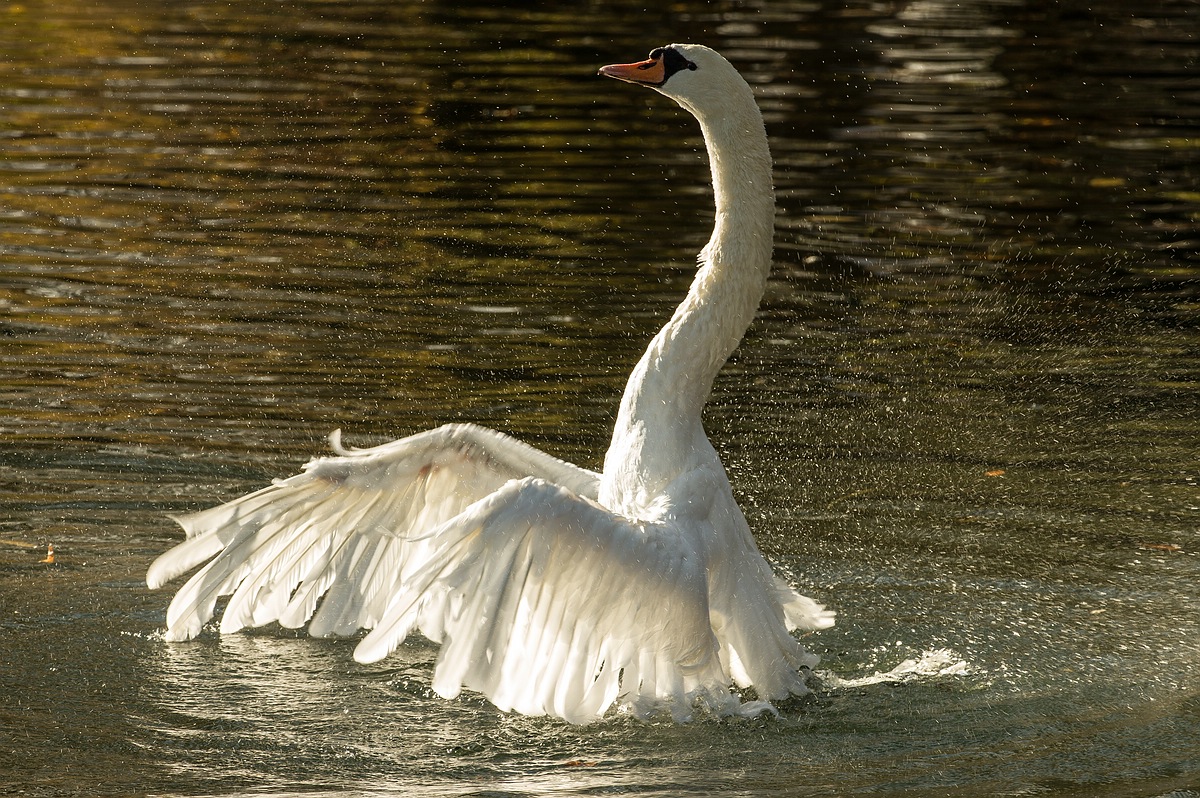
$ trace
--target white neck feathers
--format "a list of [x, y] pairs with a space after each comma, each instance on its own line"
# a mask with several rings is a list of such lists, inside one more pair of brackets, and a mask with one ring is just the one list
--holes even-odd
[[687, 295], [667, 324], [658, 332], [634, 370], [625, 389], [605, 465], [600, 501], [635, 506], [640, 503], [629, 491], [651, 495], [676, 475], [668, 472], [687, 465], [685, 452], [694, 450], [697, 435], [702, 436], [701, 413], [717, 373], [742, 338], [759, 305], [771, 264], [774, 207], [770, 157], [761, 115], [747, 84], [733, 72], [736, 83], [721, 92], [720, 101], [699, 102], [675, 98], [699, 119], [708, 150], [717, 214], [712, 237], [699, 255], [700, 267]]

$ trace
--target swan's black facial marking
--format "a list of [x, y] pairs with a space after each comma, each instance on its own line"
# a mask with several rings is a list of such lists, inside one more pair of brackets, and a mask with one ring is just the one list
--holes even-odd
[[649, 58], [653, 61], [661, 62], [664, 71], [662, 80], [651, 85], [662, 86], [675, 74], [685, 69], [692, 71], [698, 70], [698, 66], [672, 48], [657, 48], [649, 54]]
[[672, 47], [654, 49], [647, 60], [630, 64], [611, 64], [600, 68], [599, 74], [632, 83], [649, 86], [661, 89], [674, 74], [684, 70], [697, 70], [698, 66]]

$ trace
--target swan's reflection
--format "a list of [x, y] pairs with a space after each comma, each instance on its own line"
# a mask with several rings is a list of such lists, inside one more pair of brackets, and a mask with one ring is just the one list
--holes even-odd
[[[613, 739], [645, 726], [630, 720], [615, 720], [584, 741], [559, 722], [499, 713], [480, 697], [466, 696], [450, 703], [435, 697], [427, 687], [437, 650], [432, 644], [412, 641], [396, 651], [383, 668], [353, 662], [353, 641], [289, 637], [275, 629], [272, 633], [207, 636], [190, 643], [161, 645], [147, 663], [147, 689], [158, 711], [151, 725], [161, 761], [173, 777], [224, 791], [305, 788], [304, 795], [324, 788], [338, 795], [400, 792], [417, 796], [466, 795], [499, 788], [512, 795], [586, 791], [614, 785], [633, 777], [626, 761], [613, 759]], [[540, 755], [527, 755], [534, 743]]]

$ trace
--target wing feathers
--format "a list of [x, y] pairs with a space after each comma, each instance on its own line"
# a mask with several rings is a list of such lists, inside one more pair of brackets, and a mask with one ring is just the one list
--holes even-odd
[[[147, 572], [147, 584], [154, 589], [211, 558], [211, 562], [191, 578], [177, 594], [168, 612], [168, 639], [193, 638], [212, 615], [219, 596], [233, 593], [220, 626], [223, 633], [274, 621], [295, 628], [311, 620], [310, 632], [317, 635], [346, 634], [375, 625], [386, 609], [398, 583], [410, 580], [437, 546], [430, 535], [472, 503], [492, 493], [510, 479], [537, 475], [572, 485], [581, 495], [595, 495], [598, 475], [559, 460], [497, 432], [470, 425], [449, 425], [372, 449], [344, 449], [338, 433], [330, 437], [337, 456], [316, 459], [305, 466], [304, 472], [216, 508], [177, 518], [188, 539], [159, 557]], [[429, 613], [423, 619], [436, 635], [439, 620]], [[418, 618], [414, 609], [409, 626]]]
[[359, 662], [378, 661], [392, 652], [415, 627], [442, 646], [432, 682], [436, 693], [453, 698], [465, 686], [484, 694], [502, 709], [589, 723], [619, 701], [641, 716], [666, 705], [681, 720], [699, 698], [724, 715], [744, 709], [728, 688], [729, 675], [770, 699], [805, 690], [798, 669], [811, 662], [788, 629], [826, 627], [832, 615], [775, 578], [748, 534], [711, 560], [708, 546], [724, 545], [709, 520], [634, 522], [595, 504], [598, 475], [557, 460], [498, 433], [469, 425], [451, 425], [372, 449], [347, 450], [334, 435], [335, 456], [311, 461], [302, 473], [224, 505], [178, 519], [188, 539], [156, 560], [146, 577], [153, 588], [209, 559], [182, 587], [167, 610], [167, 640], [192, 638], [212, 616], [219, 596], [231, 595], [220, 626], [222, 633], [273, 622], [321, 636], [370, 630], [354, 651]]
[[639, 711], [648, 712], [663, 702], [687, 709], [691, 692], [706, 691], [725, 696], [725, 679], [717, 658], [717, 643], [708, 622], [706, 574], [701, 560], [673, 526], [635, 524], [561, 488], [536, 479], [514, 481], [445, 524], [437, 533], [444, 546], [430, 556], [426, 571], [410, 583], [398, 585], [395, 600], [378, 624], [360, 643], [354, 655], [359, 661], [372, 662], [389, 654], [408, 632], [407, 618], [422, 594], [436, 584], [449, 592], [442, 645], [433, 685], [438, 694], [452, 698], [465, 686], [487, 695], [498, 707], [532, 715], [551, 714], [579, 723], [594, 719], [621, 696]]

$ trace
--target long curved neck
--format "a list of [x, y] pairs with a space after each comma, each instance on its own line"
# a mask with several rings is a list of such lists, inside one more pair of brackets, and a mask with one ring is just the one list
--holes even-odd
[[710, 158], [716, 207], [715, 226], [710, 240], [699, 255], [700, 266], [687, 295], [668, 322], [653, 339], [627, 384], [622, 403], [622, 415], [636, 412], [642, 404], [669, 399], [678, 415], [698, 419], [717, 373], [739, 343], [759, 306], [771, 265], [774, 205], [771, 177], [771, 163], [760, 114], [751, 99], [749, 118], [700, 119]]
[[665, 326], [656, 335], [632, 373], [623, 396], [601, 483], [601, 502], [641, 503], [626, 495], [634, 483], [652, 494], [676, 475], [668, 472], [686, 467], [701, 432], [701, 413], [717, 373], [741, 340], [760, 302], [771, 265], [774, 206], [770, 156], [761, 115], [748, 86], [717, 114], [694, 113], [699, 119], [709, 154], [717, 215], [712, 237], [699, 255], [700, 267], [688, 293]]

